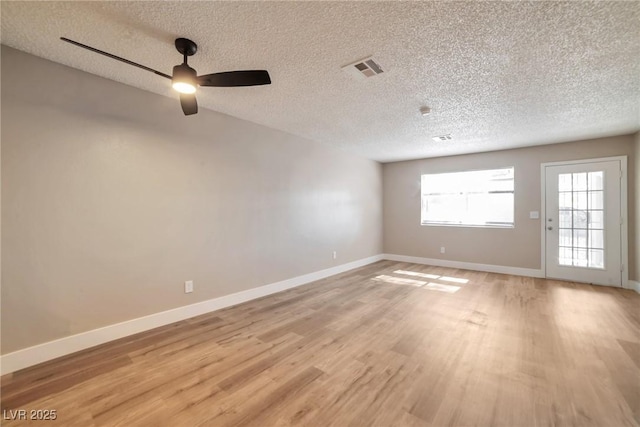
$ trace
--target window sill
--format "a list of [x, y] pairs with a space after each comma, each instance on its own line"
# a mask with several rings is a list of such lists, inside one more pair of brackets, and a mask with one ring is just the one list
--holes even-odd
[[429, 223], [421, 223], [420, 226], [435, 227], [445, 227], [468, 228], [477, 228], [498, 229], [514, 229], [516, 225], [479, 225], [457, 224], [451, 224]]

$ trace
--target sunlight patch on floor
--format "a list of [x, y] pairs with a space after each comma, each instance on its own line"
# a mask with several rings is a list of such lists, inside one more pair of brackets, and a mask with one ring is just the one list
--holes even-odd
[[435, 279], [448, 282], [452, 282], [457, 283], [466, 284], [470, 281], [468, 279], [452, 277], [450, 276], [443, 276], [432, 274], [415, 272], [403, 270], [397, 270], [393, 273], [398, 274], [413, 276], [430, 279]]
[[373, 280], [386, 282], [388, 283], [400, 285], [407, 285], [411, 286], [420, 287], [426, 284], [428, 282], [416, 280], [401, 278], [385, 275], [380, 275], [373, 278]]
[[438, 279], [440, 280], [450, 282], [466, 284], [470, 281], [467, 279], [458, 278], [445, 276], [442, 276]]
[[454, 293], [461, 289], [461, 287], [457, 286], [441, 284], [431, 282], [425, 285], [424, 288], [425, 289], [433, 290], [437, 291], [449, 293]]
[[441, 277], [438, 275], [423, 273], [409, 271], [401, 270], [397, 270], [393, 272], [396, 274], [400, 274], [419, 277], [423, 278], [432, 279], [437, 279]]
[[[454, 293], [461, 289], [461, 287], [452, 285], [405, 278], [398, 277], [387, 275], [380, 275], [373, 278], [374, 281], [379, 281], [391, 284], [408, 286], [421, 287], [425, 289], [449, 293]], [[464, 284], [469, 282], [467, 279], [456, 278], [452, 277], [444, 276], [400, 270], [397, 270], [392, 273], [399, 274], [403, 274], [418, 277], [423, 277], [431, 279], [440, 280]]]

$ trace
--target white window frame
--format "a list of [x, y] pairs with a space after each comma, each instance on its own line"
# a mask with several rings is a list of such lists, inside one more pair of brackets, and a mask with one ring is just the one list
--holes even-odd
[[[439, 227], [458, 227], [481, 228], [490, 228], [511, 229], [515, 228], [515, 166], [506, 166], [487, 169], [481, 169], [471, 170], [421, 174], [420, 185], [420, 193], [421, 197], [420, 210], [420, 223], [422, 226]], [[508, 169], [513, 170], [513, 190], [509, 192], [513, 194], [512, 216], [513, 220], [511, 223], [495, 223], [475, 224], [460, 222], [461, 223], [447, 222], [429, 221], [424, 219], [425, 197], [429, 195], [443, 194], [435, 192], [428, 193], [424, 191], [423, 187], [426, 176], [445, 175], [484, 172], [496, 171]], [[460, 194], [483, 194], [481, 193], [466, 193], [463, 188], [454, 190]]]

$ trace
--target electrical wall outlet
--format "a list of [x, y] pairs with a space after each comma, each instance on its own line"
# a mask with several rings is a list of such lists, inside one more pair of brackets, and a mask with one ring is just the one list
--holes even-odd
[[443, 254], [445, 253], [445, 247], [443, 246], [444, 247], [440, 247], [440, 253]]
[[192, 293], [194, 288], [193, 281], [185, 281], [184, 286], [184, 292], [187, 293]]
[[337, 259], [337, 251], [333, 251], [332, 256], [334, 260]]

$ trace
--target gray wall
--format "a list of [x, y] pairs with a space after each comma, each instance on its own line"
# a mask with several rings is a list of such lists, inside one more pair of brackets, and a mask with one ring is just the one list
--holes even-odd
[[[640, 282], [640, 193], [640, 132], [635, 133], [635, 189], [634, 197], [635, 201], [635, 221], [629, 225], [634, 226], [629, 229], [630, 233], [630, 246], [635, 240], [635, 260], [630, 255], [630, 263], [632, 268], [635, 266], [634, 275], [629, 278]], [[630, 199], [630, 207], [631, 205], [633, 199]]]
[[[636, 225], [638, 221], [636, 188], [640, 188], [637, 178], [638, 159], [634, 149], [634, 135], [484, 153], [383, 164], [384, 236], [384, 253], [495, 265], [537, 269], [541, 267], [540, 221], [529, 219], [529, 211], [541, 211], [541, 189], [540, 164], [547, 162], [624, 155], [628, 156], [629, 178], [628, 182], [629, 210], [630, 260], [637, 260], [630, 267], [630, 278], [638, 281], [640, 269], [638, 258]], [[515, 166], [515, 229], [470, 228], [462, 227], [433, 227], [420, 225], [420, 174], [504, 167]], [[444, 245], [447, 253], [439, 254], [439, 248]]]
[[[381, 253], [384, 223], [384, 252], [415, 256], [529, 268], [540, 268], [540, 222], [528, 219], [528, 211], [540, 209], [540, 163], [581, 158], [629, 155], [630, 278], [640, 281], [640, 197], [634, 197], [640, 183], [640, 134], [620, 137], [470, 155], [385, 164], [380, 164], [326, 148], [307, 140], [207, 110], [187, 119], [181, 115], [177, 101], [132, 88], [13, 50], [2, 45], [2, 112], [1, 151], [2, 211], [1, 258], [2, 354], [95, 328], [259, 286]], [[419, 222], [420, 191], [419, 178], [422, 173], [510, 166], [516, 166], [516, 228], [512, 230], [420, 227]], [[183, 294], [183, 281], [195, 280], [195, 293]], [[448, 248], [445, 256], [439, 253], [440, 245]], [[331, 259], [332, 250], [338, 251], [338, 260]]]
[[[382, 193], [381, 166], [375, 162], [334, 151], [305, 139], [203, 109], [197, 116], [183, 117], [176, 99], [166, 98], [56, 64], [2, 46], [2, 325], [2, 354], [68, 335], [267, 284], [382, 253]], [[195, 280], [195, 293], [183, 294], [183, 281]], [[335, 249], [339, 259], [331, 259]]]

